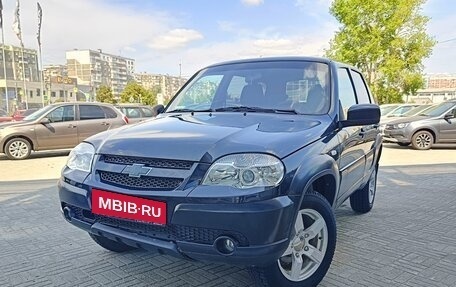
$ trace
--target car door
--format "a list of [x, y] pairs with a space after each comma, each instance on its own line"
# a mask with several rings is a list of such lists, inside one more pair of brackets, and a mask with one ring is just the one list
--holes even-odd
[[[362, 147], [364, 151], [366, 158], [366, 163], [364, 176], [369, 176], [372, 169], [374, 163], [375, 153], [375, 143], [379, 134], [379, 125], [369, 125], [361, 127], [360, 135], [362, 138]], [[350, 69], [358, 104], [368, 104], [375, 103], [363, 78], [361, 74], [357, 71]]]
[[79, 107], [78, 118], [79, 118], [78, 125], [78, 141], [81, 142], [85, 139], [91, 136], [104, 131], [108, 130], [111, 126], [111, 121], [107, 117], [105, 112], [103, 108], [99, 105], [79, 104], [78, 107]]
[[454, 108], [445, 114], [445, 118], [440, 120], [439, 121], [439, 129], [440, 131], [439, 142], [456, 142], [456, 107], [454, 107]]
[[47, 149], [71, 148], [78, 144], [77, 133], [78, 135], [77, 123], [75, 120], [75, 106], [72, 104], [65, 105], [59, 106], [49, 112], [44, 118], [48, 119], [50, 123], [38, 123], [34, 126], [37, 143], [37, 149], [42, 150]]
[[[365, 165], [365, 157], [364, 142], [362, 126], [352, 126], [343, 128], [339, 133], [341, 144], [341, 154], [339, 160], [339, 169], [341, 181], [340, 183], [339, 200], [343, 200], [354, 190], [358, 188], [364, 175]], [[340, 115], [341, 119], [346, 119], [348, 109], [352, 106], [357, 104], [357, 101], [354, 87], [350, 75], [348, 68], [338, 68], [338, 91], [340, 103]]]

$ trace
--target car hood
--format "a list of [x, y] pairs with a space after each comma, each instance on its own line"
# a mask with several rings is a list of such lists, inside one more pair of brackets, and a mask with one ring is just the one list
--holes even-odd
[[18, 127], [30, 125], [30, 124], [34, 122], [31, 121], [12, 121], [8, 122], [0, 123], [0, 129], [3, 129], [9, 127]]
[[332, 122], [330, 116], [310, 116], [275, 114], [233, 113], [202, 113], [204, 114], [164, 115], [149, 121], [99, 134], [88, 139], [97, 149], [97, 153], [146, 157], [165, 158], [207, 162], [211, 162], [215, 159], [226, 154], [246, 152], [254, 152], [269, 153], [281, 158], [320, 138]]

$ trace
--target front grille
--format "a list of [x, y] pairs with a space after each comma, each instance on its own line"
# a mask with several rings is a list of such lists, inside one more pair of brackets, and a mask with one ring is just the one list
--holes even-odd
[[183, 182], [183, 178], [177, 178], [157, 177], [151, 176], [131, 177], [127, 174], [118, 173], [103, 171], [99, 171], [101, 182], [118, 186], [123, 187], [134, 189], [154, 189], [171, 190], [175, 189]]
[[177, 160], [163, 159], [151, 158], [135, 157], [129, 156], [107, 155], [102, 155], [100, 160], [106, 162], [106, 163], [121, 164], [129, 165], [134, 164], [143, 164], [148, 167], [159, 168], [177, 169], [188, 170], [192, 168], [193, 162], [189, 161]]
[[223, 235], [232, 237], [234, 239], [239, 243], [239, 246], [248, 246], [248, 241], [246, 237], [240, 233], [232, 231], [194, 227], [179, 225], [171, 225], [163, 226], [134, 221], [108, 217], [91, 213], [89, 210], [84, 210], [78, 207], [67, 205], [69, 207], [73, 210], [76, 218], [93, 224], [93, 223], [97, 222], [152, 238], [157, 238], [165, 240], [182, 241], [211, 245], [214, 244], [215, 239]]

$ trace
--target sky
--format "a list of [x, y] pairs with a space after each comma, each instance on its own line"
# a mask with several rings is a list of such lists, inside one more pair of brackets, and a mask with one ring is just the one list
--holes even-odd
[[[43, 16], [41, 35], [44, 65], [65, 63], [65, 51], [76, 49], [101, 49], [107, 53], [133, 58], [136, 62], [136, 72], [146, 72], [188, 77], [205, 66], [217, 62], [242, 58], [291, 55], [322, 56], [339, 25], [329, 13], [330, 0], [148, 0], [40, 0]], [[426, 73], [456, 73], [456, 0], [428, 0], [423, 7], [423, 14], [431, 17], [428, 27], [428, 33], [440, 42], [434, 48], [432, 56], [423, 62]], [[37, 25], [37, 13], [36, 0], [20, 0], [20, 16], [24, 45], [28, 48], [38, 49], [36, 37]], [[15, 4], [15, 0], [3, 0], [3, 24], [6, 44], [19, 45], [19, 41], [13, 32], [12, 27]]]

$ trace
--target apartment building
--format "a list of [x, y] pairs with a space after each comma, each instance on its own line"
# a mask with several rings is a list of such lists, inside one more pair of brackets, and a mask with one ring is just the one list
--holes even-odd
[[83, 85], [91, 87], [91, 93], [96, 90], [99, 86], [104, 85], [111, 87], [114, 95], [119, 96], [130, 79], [132, 81], [135, 67], [135, 60], [128, 58], [105, 53], [100, 50], [96, 51], [92, 50], [74, 50], [66, 52], [67, 68], [67, 74], [69, 78], [76, 78], [79, 85]]
[[186, 79], [180, 77], [165, 75], [158, 74], [140, 73], [136, 73], [135, 76], [135, 80], [145, 88], [148, 89], [159, 89], [159, 94], [158, 103], [167, 103], [175, 94], [186, 81]]
[[17, 108], [34, 107], [38, 107], [42, 106], [41, 86], [40, 75], [38, 64], [37, 50], [8, 45], [0, 45], [0, 109], [8, 110], [10, 112]]

